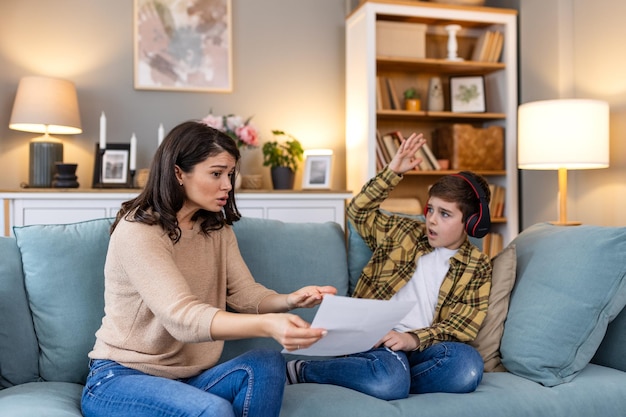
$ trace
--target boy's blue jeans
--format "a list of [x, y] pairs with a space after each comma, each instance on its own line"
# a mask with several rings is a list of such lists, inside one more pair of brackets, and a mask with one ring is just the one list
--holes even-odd
[[347, 387], [384, 400], [406, 398], [410, 393], [414, 394], [434, 392], [465, 393], [474, 391], [482, 379], [484, 364], [479, 352], [467, 344], [455, 342], [440, 342], [420, 352], [394, 352], [386, 348], [378, 348], [344, 357], [318, 361], [303, 361], [299, 375], [300, 382], [324, 383]]
[[285, 382], [285, 366], [283, 358], [279, 351], [257, 350], [248, 352], [236, 358], [207, 370], [197, 376], [182, 380], [174, 380], [153, 376], [128, 368], [109, 360], [92, 360], [89, 373], [82, 397], [82, 412], [87, 417], [97, 416], [108, 417], [121, 416], [146, 417], [167, 416], [232, 417], [236, 416], [275, 417], [279, 415]]

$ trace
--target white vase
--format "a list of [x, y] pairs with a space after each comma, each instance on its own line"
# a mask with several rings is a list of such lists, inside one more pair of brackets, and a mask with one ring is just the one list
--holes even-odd
[[236, 175], [235, 182], [235, 190], [237, 190], [241, 189], [242, 183], [242, 176], [240, 172], [239, 171]]
[[429, 82], [428, 99], [428, 111], [444, 111], [444, 97], [443, 92], [442, 81], [440, 77], [436, 76], [431, 78]]

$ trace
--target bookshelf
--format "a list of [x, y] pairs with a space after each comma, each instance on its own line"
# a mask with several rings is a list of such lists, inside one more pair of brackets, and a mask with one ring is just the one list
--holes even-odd
[[[508, 244], [519, 232], [517, 149], [517, 15], [515, 10], [497, 8], [447, 5], [417, 1], [371, 0], [362, 2], [346, 19], [346, 125], [347, 187], [357, 192], [377, 171], [377, 158], [381, 157], [377, 137], [399, 130], [406, 138], [412, 131], [424, 133], [432, 150], [436, 149], [433, 143], [440, 128], [455, 124], [468, 124], [477, 129], [499, 126], [503, 129], [503, 169], [470, 169], [484, 176], [492, 185], [501, 191], [502, 216], [492, 217], [492, 231], [500, 235], [501, 246]], [[411, 56], [383, 55], [379, 52], [381, 45], [378, 22], [398, 22], [416, 24], [416, 31], [424, 34], [423, 51], [410, 51]], [[484, 96], [486, 112], [451, 112], [450, 77], [479, 76], [484, 79]], [[391, 197], [402, 199], [417, 197], [422, 204], [426, 204], [428, 187], [441, 176], [458, 172], [458, 168], [445, 170], [420, 170], [407, 173], [404, 179], [392, 192]], [[398, 101], [402, 101], [404, 90], [413, 86], [420, 92], [422, 107], [419, 111], [405, 111], [402, 105], [393, 105], [393, 97], [381, 97], [388, 83], [386, 79], [391, 80]], [[428, 88], [431, 77], [439, 77], [442, 81], [445, 105], [442, 111], [428, 111]], [[447, 60], [447, 33], [444, 26], [457, 23], [462, 28], [457, 33], [458, 56], [464, 59], [459, 61]], [[496, 32], [495, 52], [483, 51], [487, 37], [493, 37]]]

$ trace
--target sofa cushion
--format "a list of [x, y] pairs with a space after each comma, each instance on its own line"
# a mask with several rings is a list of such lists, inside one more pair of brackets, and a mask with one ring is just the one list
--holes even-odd
[[110, 219], [100, 219], [78, 223], [61, 225], [36, 225], [13, 228], [22, 257], [26, 287], [40, 349], [39, 356], [39, 368], [41, 377], [47, 381], [82, 383], [86, 376], [88, 364], [87, 355], [95, 342], [95, 332], [99, 327], [104, 310], [104, 265], [109, 238]]
[[27, 382], [36, 381], [39, 375], [37, 361], [38, 347], [24, 286], [24, 281], [20, 253], [14, 238], [0, 237], [0, 316], [1, 320], [0, 331], [0, 389]]
[[609, 325], [605, 336], [601, 344], [591, 362], [601, 365], [619, 369], [626, 372], [626, 354], [624, 354], [624, 348], [626, 345], [626, 307], [621, 312]]
[[548, 386], [552, 386], [572, 380], [589, 362], [604, 337], [608, 324], [622, 309], [626, 303], [626, 263], [623, 258], [626, 251], [626, 228], [590, 226], [564, 227], [547, 224], [537, 224], [522, 232], [514, 241], [518, 256], [517, 277], [511, 300], [501, 345], [502, 362], [509, 371]]
[[515, 282], [516, 272], [516, 252], [514, 243], [510, 245], [492, 259], [493, 268], [492, 279], [492, 285], [489, 300], [488, 312], [475, 340], [469, 343], [479, 351], [484, 361], [484, 372], [503, 371], [507, 370], [501, 364], [500, 352], [499, 350], [504, 327], [504, 323], [507, 316], [511, 291]]
[[31, 382], [0, 391], [0, 414], [4, 417], [26, 417], [35, 416], [58, 417], [82, 417], [81, 409], [80, 405], [83, 386], [79, 384], [60, 382]]

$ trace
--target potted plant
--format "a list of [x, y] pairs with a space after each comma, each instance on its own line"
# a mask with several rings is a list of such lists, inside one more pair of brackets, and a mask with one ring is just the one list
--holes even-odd
[[411, 87], [404, 91], [405, 109], [409, 111], [419, 111], [421, 108], [421, 101], [419, 92], [415, 88]]
[[273, 189], [292, 189], [294, 184], [295, 174], [297, 170], [299, 162], [302, 161], [304, 151], [299, 141], [293, 136], [281, 130], [272, 130], [272, 134], [276, 137], [283, 137], [288, 139], [280, 143], [279, 140], [265, 142], [262, 148], [263, 156], [263, 165], [270, 167]]

